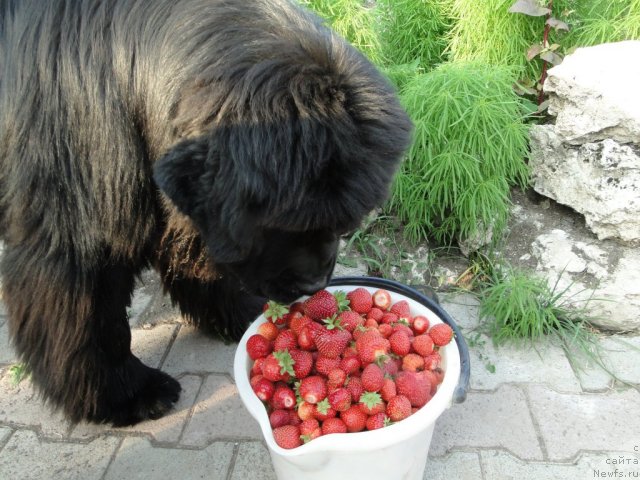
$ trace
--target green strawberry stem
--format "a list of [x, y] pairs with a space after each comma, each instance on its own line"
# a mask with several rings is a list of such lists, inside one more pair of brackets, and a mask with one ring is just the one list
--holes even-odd
[[293, 369], [293, 365], [295, 364], [295, 360], [291, 356], [287, 349], [281, 351], [277, 351], [273, 353], [274, 356], [278, 361], [281, 368], [280, 371], [281, 374], [288, 373], [291, 377], [295, 376], [295, 373]]

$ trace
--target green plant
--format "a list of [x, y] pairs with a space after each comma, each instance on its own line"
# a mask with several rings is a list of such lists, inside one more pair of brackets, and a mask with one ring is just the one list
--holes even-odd
[[373, 62], [378, 64], [382, 63], [381, 43], [376, 26], [375, 8], [365, 6], [363, 0], [299, 0], [301, 4], [313, 10], [326, 20], [335, 31], [346, 39], [362, 52]]
[[393, 186], [393, 193], [389, 206], [405, 224], [405, 235], [413, 244], [433, 236], [441, 243], [451, 243], [454, 239], [463, 240], [493, 231], [492, 237], [497, 240], [502, 232], [509, 214], [509, 185], [527, 186], [528, 182], [528, 168], [524, 161], [528, 142], [528, 128], [523, 121], [526, 117], [525, 101], [514, 93], [512, 86], [516, 77], [514, 70], [508, 67], [497, 67], [476, 62], [446, 63], [427, 73], [417, 75], [406, 84], [401, 92], [401, 100], [415, 124], [414, 141]]
[[577, 20], [566, 40], [566, 44], [571, 47], [590, 46], [602, 43], [636, 39], [640, 39], [640, 0], [583, 0], [574, 4]]
[[443, 0], [378, 0], [377, 5], [381, 13], [381, 22], [380, 35], [386, 64], [396, 65], [409, 64], [417, 60], [422, 67], [428, 69], [445, 60], [444, 54], [447, 44], [445, 36], [450, 27]]
[[30, 374], [26, 364], [22, 363], [18, 363], [11, 366], [9, 370], [9, 375], [11, 379], [11, 383], [16, 386], [29, 376]]

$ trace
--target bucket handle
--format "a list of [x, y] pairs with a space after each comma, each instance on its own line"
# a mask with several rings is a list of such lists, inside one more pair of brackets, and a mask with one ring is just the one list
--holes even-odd
[[440, 305], [437, 300], [427, 296], [413, 288], [392, 280], [375, 277], [361, 276], [362, 277], [351, 276], [332, 278], [328, 285], [336, 285], [367, 286], [390, 290], [399, 293], [427, 306], [432, 310], [446, 323], [451, 327], [454, 332], [454, 337], [459, 351], [460, 359], [460, 377], [453, 394], [453, 403], [464, 403], [468, 393], [470, 377], [470, 357], [468, 347], [460, 329], [455, 322], [449, 315]]

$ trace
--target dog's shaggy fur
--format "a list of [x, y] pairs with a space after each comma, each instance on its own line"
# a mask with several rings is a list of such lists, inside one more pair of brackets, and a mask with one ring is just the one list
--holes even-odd
[[124, 425], [163, 415], [178, 398], [180, 386], [173, 378], [140, 362], [131, 352], [127, 311], [136, 275], [150, 264], [159, 270], [166, 289], [188, 319], [238, 338], [267, 297], [285, 302], [325, 286], [333, 268], [339, 235], [357, 226], [365, 214], [383, 201], [404, 149], [408, 146], [411, 126], [391, 87], [362, 55], [320, 23], [317, 17], [283, 0], [0, 0], [0, 231], [6, 247], [0, 266], [12, 340], [44, 398], [74, 421], [86, 420]]

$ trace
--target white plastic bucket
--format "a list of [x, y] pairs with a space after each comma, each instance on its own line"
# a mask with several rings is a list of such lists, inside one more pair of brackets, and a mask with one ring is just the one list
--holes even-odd
[[[381, 429], [355, 433], [333, 434], [322, 436], [294, 449], [283, 449], [275, 443], [266, 409], [251, 388], [248, 374], [253, 363], [246, 353], [246, 342], [250, 336], [256, 333], [259, 325], [266, 319], [261, 315], [250, 326], [239, 343], [234, 360], [234, 373], [241, 400], [252, 416], [258, 421], [271, 456], [274, 469], [279, 480], [422, 480], [436, 420], [451, 404], [460, 376], [460, 356], [457, 344], [453, 341], [441, 350], [442, 366], [445, 372], [444, 378], [436, 393], [426, 405], [407, 419]], [[426, 316], [432, 325], [443, 322], [438, 315], [424, 304], [389, 289], [393, 303], [404, 299], [409, 303], [412, 314]], [[335, 285], [326, 288], [330, 291], [342, 290], [346, 291], [361, 286], [372, 292], [381, 287], [367, 285], [363, 277], [363, 285]]]

